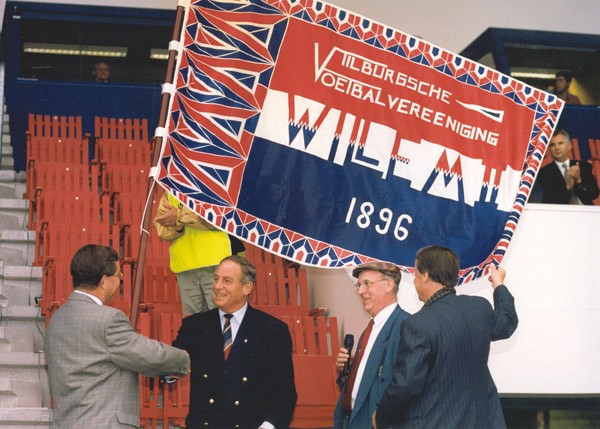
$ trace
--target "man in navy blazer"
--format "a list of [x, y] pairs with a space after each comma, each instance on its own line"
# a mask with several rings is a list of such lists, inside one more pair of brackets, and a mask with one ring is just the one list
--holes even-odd
[[[256, 279], [256, 268], [242, 256], [233, 255], [223, 259], [215, 271], [213, 286], [213, 299], [217, 308], [185, 318], [173, 345], [189, 352], [191, 360], [191, 387], [189, 413], [186, 419], [187, 429], [211, 428], [288, 429], [297, 399], [292, 360], [292, 343], [287, 325], [272, 316], [248, 306], [247, 301]], [[230, 324], [232, 344], [227, 357], [224, 348], [224, 327], [231, 314]]]
[[512, 296], [504, 284], [505, 270], [491, 266], [490, 280], [494, 289], [494, 309], [485, 298], [465, 295], [457, 296], [454, 287], [457, 281], [459, 266], [458, 256], [450, 249], [439, 246], [429, 246], [418, 251], [415, 266], [415, 287], [420, 300], [424, 302], [423, 308], [402, 323], [398, 357], [392, 380], [380, 400], [374, 419], [377, 428], [413, 428], [417, 429], [438, 428], [506, 428], [497, 391], [487, 365], [491, 341], [509, 338], [515, 330], [518, 322]]
[[[379, 262], [373, 262], [358, 266], [353, 271], [353, 276], [358, 278], [356, 288], [366, 312], [373, 318], [374, 324], [368, 343], [362, 345], [362, 335], [356, 348], [362, 347], [366, 349], [358, 368], [358, 375], [354, 383], [351, 402], [351, 413], [343, 409], [343, 397], [348, 387], [347, 382], [342, 385], [342, 391], [334, 412], [334, 423], [336, 429], [362, 429], [370, 427], [372, 415], [383, 392], [391, 379], [398, 349], [401, 322], [410, 315], [399, 307], [397, 300], [398, 289], [401, 278], [401, 272], [397, 266], [389, 263]], [[342, 371], [345, 363], [349, 360], [348, 349], [341, 348], [336, 361], [338, 371]]]
[[596, 179], [593, 174], [591, 164], [585, 161], [575, 160], [570, 160], [569, 155], [573, 149], [569, 134], [563, 130], [557, 130], [549, 142], [549, 151], [554, 161], [541, 168], [536, 179], [530, 202], [539, 202], [553, 204], [573, 204], [594, 205], [593, 200], [597, 198], [600, 193]]

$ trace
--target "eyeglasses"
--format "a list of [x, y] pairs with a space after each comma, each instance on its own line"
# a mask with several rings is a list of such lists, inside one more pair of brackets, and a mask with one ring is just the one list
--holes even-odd
[[364, 287], [366, 291], [367, 290], [374, 284], [378, 282], [385, 281], [389, 280], [387, 278], [384, 278], [374, 281], [365, 280], [363, 283], [357, 282], [354, 286], [357, 291], [362, 287]]

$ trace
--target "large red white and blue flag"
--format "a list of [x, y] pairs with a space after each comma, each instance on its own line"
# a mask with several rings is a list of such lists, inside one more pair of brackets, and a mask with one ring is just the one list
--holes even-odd
[[177, 69], [157, 178], [160, 184], [208, 221], [222, 229], [271, 252], [308, 265], [327, 267], [351, 266], [375, 259], [393, 262], [411, 272], [417, 249], [437, 243], [455, 249], [461, 260], [461, 282], [477, 278], [490, 260], [501, 261], [513, 234], [549, 140], [562, 108], [562, 100], [417, 38], [318, 0], [197, 0], [188, 7], [181, 36]]

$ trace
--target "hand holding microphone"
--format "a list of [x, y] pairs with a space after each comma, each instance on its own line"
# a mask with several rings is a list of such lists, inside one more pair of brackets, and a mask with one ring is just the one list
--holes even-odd
[[337, 356], [337, 368], [339, 372], [339, 375], [337, 380], [337, 384], [341, 386], [345, 383], [347, 376], [349, 372], [350, 362], [350, 357], [351, 353], [354, 343], [354, 336], [351, 334], [347, 334], [344, 339], [344, 347], [340, 349], [340, 351]]

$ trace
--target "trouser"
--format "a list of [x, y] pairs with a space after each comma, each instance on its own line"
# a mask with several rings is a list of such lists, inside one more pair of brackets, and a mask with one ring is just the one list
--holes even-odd
[[212, 285], [215, 271], [217, 266], [199, 268], [186, 271], [176, 274], [182, 305], [182, 311], [184, 315], [197, 313], [206, 311], [215, 307], [212, 295]]

